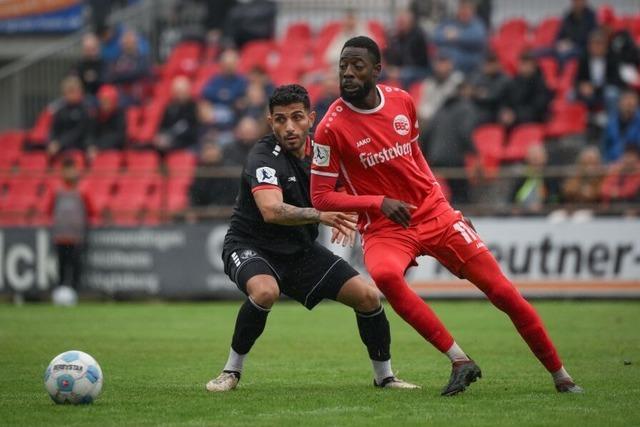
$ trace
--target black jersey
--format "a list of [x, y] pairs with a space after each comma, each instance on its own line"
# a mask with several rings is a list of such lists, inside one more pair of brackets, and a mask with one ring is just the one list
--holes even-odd
[[303, 159], [299, 159], [282, 148], [272, 134], [260, 140], [250, 151], [242, 174], [239, 194], [234, 209], [225, 243], [247, 243], [265, 251], [277, 254], [290, 255], [310, 247], [318, 236], [318, 224], [311, 224], [296, 226], [289, 226], [266, 223], [253, 197], [253, 193], [266, 186], [281, 189], [284, 203], [303, 208], [312, 207], [310, 196], [310, 175], [311, 157], [307, 154]]

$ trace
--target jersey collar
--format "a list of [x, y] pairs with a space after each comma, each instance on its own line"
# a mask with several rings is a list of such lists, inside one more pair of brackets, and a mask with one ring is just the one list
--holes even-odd
[[361, 109], [356, 107], [350, 103], [345, 100], [341, 98], [347, 107], [356, 112], [362, 114], [372, 114], [377, 112], [383, 108], [385, 104], [385, 98], [383, 92], [377, 84], [376, 88], [380, 96], [381, 101], [380, 101], [379, 105], [372, 109]]

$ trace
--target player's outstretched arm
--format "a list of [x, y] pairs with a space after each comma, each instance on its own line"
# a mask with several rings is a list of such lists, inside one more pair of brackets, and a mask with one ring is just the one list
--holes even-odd
[[312, 170], [311, 181], [311, 194], [312, 202], [315, 208], [321, 211], [330, 211], [353, 212], [363, 213], [369, 210], [375, 210], [380, 209], [384, 196], [380, 195], [350, 195], [344, 192], [336, 191], [336, 187], [337, 177], [320, 175], [317, 171]]
[[351, 230], [355, 230], [357, 219], [354, 215], [342, 212], [321, 212], [314, 208], [302, 208], [288, 204], [283, 201], [282, 192], [278, 189], [264, 189], [254, 192], [253, 196], [265, 222], [282, 225], [290, 225], [292, 226], [316, 223], [320, 223], [337, 229], [346, 234]]

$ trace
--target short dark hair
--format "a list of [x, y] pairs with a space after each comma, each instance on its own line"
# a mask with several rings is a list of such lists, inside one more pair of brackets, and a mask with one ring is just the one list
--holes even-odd
[[379, 47], [376, 42], [372, 39], [368, 37], [364, 36], [356, 36], [346, 41], [342, 48], [341, 52], [348, 47], [362, 48], [366, 49], [371, 56], [374, 61], [374, 64], [377, 64], [381, 62], [381, 55]]
[[284, 106], [296, 103], [302, 103], [308, 112], [311, 108], [309, 96], [307, 91], [303, 86], [296, 84], [290, 84], [277, 87], [269, 99], [269, 112], [272, 114], [275, 106]]

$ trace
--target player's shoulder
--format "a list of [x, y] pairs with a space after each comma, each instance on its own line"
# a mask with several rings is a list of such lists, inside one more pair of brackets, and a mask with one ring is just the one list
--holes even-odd
[[277, 142], [276, 138], [273, 134], [269, 134], [260, 139], [257, 143], [253, 146], [248, 155], [249, 160], [260, 159], [273, 159], [280, 158], [282, 153], [282, 148]]
[[407, 101], [412, 102], [412, 98], [410, 94], [406, 91], [400, 88], [392, 86], [382, 84], [378, 84], [379, 88], [384, 95], [386, 99], [391, 100], [396, 100], [405, 102]]
[[347, 106], [341, 98], [338, 98], [330, 105], [325, 114], [316, 127], [315, 135], [315, 139], [319, 139], [322, 140], [327, 135], [333, 134], [335, 130], [341, 128], [348, 119], [345, 114], [348, 110]]

